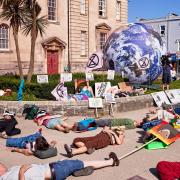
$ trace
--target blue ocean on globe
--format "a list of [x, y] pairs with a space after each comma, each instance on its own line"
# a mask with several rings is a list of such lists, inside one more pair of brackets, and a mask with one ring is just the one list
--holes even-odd
[[108, 69], [114, 69], [118, 73], [123, 73], [128, 78], [130, 82], [137, 83], [151, 83], [158, 78], [162, 71], [161, 56], [165, 54], [165, 47], [163, 42], [159, 34], [150, 26], [139, 23], [134, 23], [136, 24], [131, 24], [126, 27], [119, 28], [110, 35], [105, 45], [103, 53], [105, 62]]

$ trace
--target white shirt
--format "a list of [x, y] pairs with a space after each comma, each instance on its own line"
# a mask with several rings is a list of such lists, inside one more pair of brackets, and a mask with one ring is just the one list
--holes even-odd
[[[45, 174], [49, 169], [49, 164], [38, 165], [36, 164], [32, 164], [32, 167], [28, 169], [25, 173], [25, 179], [28, 180], [45, 180]], [[4, 175], [0, 177], [0, 180], [18, 180], [19, 172], [21, 166], [14, 166], [8, 170], [9, 171], [4, 174]]]

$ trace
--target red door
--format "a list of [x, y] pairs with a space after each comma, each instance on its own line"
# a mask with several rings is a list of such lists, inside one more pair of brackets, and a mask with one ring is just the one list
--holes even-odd
[[48, 51], [47, 54], [47, 70], [48, 74], [58, 74], [58, 65], [59, 67], [58, 58], [58, 51]]

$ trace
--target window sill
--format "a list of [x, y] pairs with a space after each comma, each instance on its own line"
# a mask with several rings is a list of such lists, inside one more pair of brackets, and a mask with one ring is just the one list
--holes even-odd
[[87, 57], [87, 55], [79, 55], [82, 57]]
[[60, 23], [61, 22], [57, 21], [48, 20], [49, 24], [61, 25], [60, 24]]
[[85, 16], [87, 16], [87, 13], [83, 14], [85, 13], [80, 13], [80, 15]]
[[104, 17], [99, 15], [99, 18], [103, 19], [107, 19], [107, 16]]
[[0, 49], [0, 53], [13, 53], [13, 51], [11, 50], [6, 50]]

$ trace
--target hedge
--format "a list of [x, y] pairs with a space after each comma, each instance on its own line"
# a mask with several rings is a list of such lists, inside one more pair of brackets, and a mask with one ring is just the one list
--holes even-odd
[[[41, 100], [54, 100], [55, 98], [51, 95], [51, 91], [56, 87], [59, 81], [60, 77], [60, 75], [58, 74], [56, 75], [49, 75], [49, 83], [47, 84], [38, 84], [36, 81], [37, 78], [36, 75], [33, 75], [32, 79], [32, 83], [27, 84], [26, 82], [25, 84], [25, 88], [23, 92], [23, 93], [29, 95], [31, 98], [31, 95]], [[18, 91], [18, 87], [20, 83], [19, 77], [17, 76], [0, 76], [0, 89], [5, 89], [10, 88], [13, 92], [17, 92]], [[105, 82], [110, 81], [112, 86], [117, 85], [118, 83], [123, 81], [123, 80], [119, 75], [115, 75], [115, 79], [113, 80], [107, 80], [107, 74], [103, 73], [105, 74], [94, 74], [94, 77], [95, 81], [90, 81], [90, 85], [94, 88], [95, 82]], [[83, 73], [74, 73], [73, 76], [73, 81], [71, 82], [65, 82], [65, 87], [67, 87], [69, 95], [70, 94], [74, 94], [74, 79], [85, 79], [85, 74]]]

